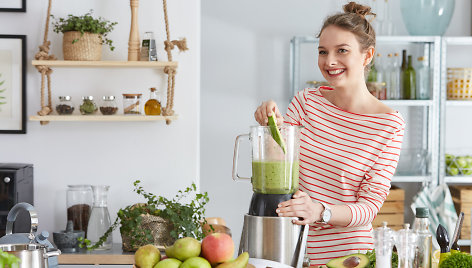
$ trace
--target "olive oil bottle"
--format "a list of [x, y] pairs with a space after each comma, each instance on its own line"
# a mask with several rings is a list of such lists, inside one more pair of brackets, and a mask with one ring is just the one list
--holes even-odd
[[144, 108], [145, 114], [148, 115], [160, 115], [161, 113], [161, 104], [157, 97], [156, 90], [156, 88], [150, 88], [150, 97], [146, 102]]

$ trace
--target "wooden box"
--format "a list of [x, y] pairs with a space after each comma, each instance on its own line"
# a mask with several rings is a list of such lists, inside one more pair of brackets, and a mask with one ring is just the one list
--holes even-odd
[[470, 239], [471, 235], [471, 220], [472, 198], [472, 186], [450, 186], [450, 190], [453, 200], [455, 208], [457, 213], [464, 212], [464, 219], [461, 231], [460, 239]]
[[388, 227], [393, 229], [398, 230], [403, 228], [404, 218], [404, 207], [405, 191], [397, 187], [392, 186], [392, 187], [388, 196], [376, 217], [372, 223], [373, 228], [381, 227], [384, 221], [388, 223]]

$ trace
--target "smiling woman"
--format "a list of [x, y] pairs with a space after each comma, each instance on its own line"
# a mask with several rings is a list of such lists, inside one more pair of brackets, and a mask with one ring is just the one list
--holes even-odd
[[324, 265], [331, 259], [367, 251], [373, 249], [372, 227], [371, 223], [382, 206], [389, 192], [391, 180], [398, 162], [405, 124], [401, 115], [382, 103], [369, 93], [365, 81], [365, 75], [373, 58], [375, 50], [375, 32], [365, 16], [372, 15], [369, 7], [351, 2], [344, 6], [344, 13], [340, 13], [327, 18], [320, 32], [318, 67], [331, 87], [308, 88], [298, 93], [289, 105], [285, 119], [281, 115], [277, 106], [273, 101], [264, 102], [256, 111], [255, 118], [262, 125], [266, 124], [268, 117], [274, 114], [280, 122], [283, 118], [286, 124], [304, 126], [300, 144], [300, 187], [291, 200], [280, 203], [277, 212], [279, 216], [301, 218], [293, 223], [310, 225], [307, 245], [307, 252], [311, 260], [311, 265]]

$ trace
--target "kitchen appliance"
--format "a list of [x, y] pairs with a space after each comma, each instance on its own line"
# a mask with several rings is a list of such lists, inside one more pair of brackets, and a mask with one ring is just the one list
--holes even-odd
[[[7, 216], [6, 235], [0, 238], [0, 249], [6, 251], [15, 255], [21, 259], [24, 264], [20, 264], [20, 268], [33, 267], [40, 267], [53, 268], [58, 267], [58, 262], [57, 257], [61, 252], [55, 248], [47, 239], [50, 234], [46, 231], [42, 231], [39, 235], [35, 235], [38, 229], [38, 216], [32, 205], [27, 203], [22, 202], [15, 205], [9, 212]], [[28, 233], [13, 233], [13, 227], [20, 212], [25, 212], [29, 213], [30, 223]], [[45, 260], [39, 259], [37, 255], [45, 259]], [[31, 266], [26, 265], [31, 263]]]
[[[5, 231], [7, 222], [7, 216], [10, 210], [15, 204], [23, 202], [33, 204], [34, 199], [33, 184], [33, 164], [13, 163], [0, 163], [0, 237], [5, 235]], [[13, 228], [14, 233], [24, 233], [30, 230], [30, 217], [28, 211], [20, 211], [16, 218]]]
[[[240, 244], [239, 253], [247, 251], [251, 258], [270, 260], [298, 268], [303, 266], [305, 258], [306, 243], [308, 232], [308, 226], [297, 225], [292, 223], [294, 218], [288, 217], [278, 217], [276, 210], [278, 203], [291, 199], [294, 192], [298, 189], [300, 136], [302, 127], [298, 126], [285, 126], [279, 127], [281, 137], [285, 144], [284, 148], [274, 140], [270, 127], [260, 126], [255, 126], [250, 128], [250, 133], [237, 136], [235, 143], [233, 162], [233, 180], [238, 181], [251, 181], [253, 192], [248, 214], [244, 215], [244, 221]], [[240, 177], [238, 171], [239, 145], [243, 138], [248, 138], [252, 148], [252, 178]]]

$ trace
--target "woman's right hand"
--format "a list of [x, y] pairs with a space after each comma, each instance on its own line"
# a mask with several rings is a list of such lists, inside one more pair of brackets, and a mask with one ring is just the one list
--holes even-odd
[[276, 119], [277, 121], [277, 125], [282, 125], [284, 121], [284, 119], [279, 110], [275, 102], [271, 100], [270, 101], [266, 101], [261, 104], [257, 109], [255, 113], [254, 112], [255, 120], [262, 126], [267, 126], [268, 122], [268, 117], [274, 114], [275, 114]]

